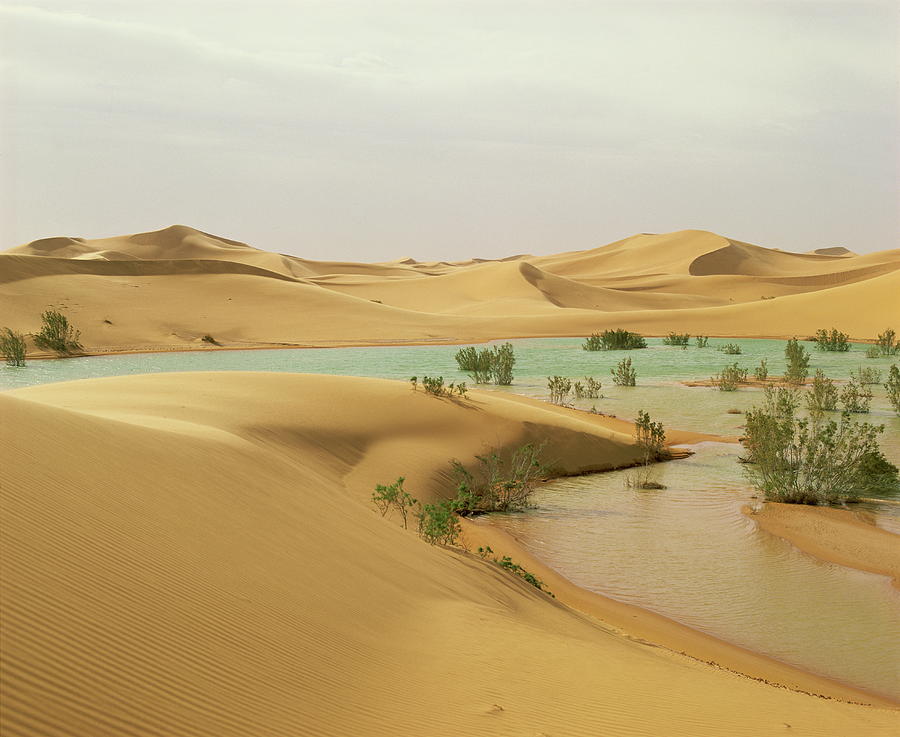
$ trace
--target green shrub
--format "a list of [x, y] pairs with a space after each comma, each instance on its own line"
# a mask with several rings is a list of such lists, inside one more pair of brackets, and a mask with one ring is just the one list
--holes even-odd
[[663, 344], [674, 346], [687, 346], [690, 338], [689, 334], [678, 334], [670, 331], [667, 336], [663, 338]]
[[372, 501], [384, 517], [392, 509], [400, 513], [403, 521], [403, 528], [407, 528], [408, 513], [419, 502], [403, 489], [404, 477], [398, 477], [397, 481], [389, 485], [377, 484], [372, 495]]
[[204, 342], [217, 346], [221, 345], [217, 340], [210, 335], [206, 334], [200, 339]]
[[787, 364], [784, 378], [788, 383], [796, 385], [802, 385], [808, 375], [808, 369], [810, 357], [805, 348], [798, 342], [796, 338], [792, 338], [787, 342], [785, 350], [785, 356]]
[[806, 394], [806, 401], [808, 410], [812, 413], [827, 411], [835, 411], [837, 408], [838, 394], [838, 390], [833, 381], [825, 375], [821, 369], [817, 369], [811, 386], [809, 390]]
[[443, 376], [435, 377], [423, 376], [422, 383], [426, 392], [435, 396], [443, 396], [447, 393], [444, 384]]
[[451, 501], [444, 500], [435, 504], [428, 504], [421, 507], [418, 516], [418, 534], [427, 542], [431, 544], [455, 545], [460, 533], [460, 525]]
[[882, 353], [880, 348], [876, 346], [871, 346], [865, 350], [865, 357], [870, 359], [874, 358], [878, 358], [882, 356]]
[[42, 315], [42, 327], [40, 332], [32, 336], [37, 347], [47, 350], [51, 350], [60, 355], [68, 355], [82, 351], [82, 346], [78, 340], [80, 336], [80, 331], [75, 330], [64, 314], [54, 310], [47, 310]]
[[619, 386], [636, 386], [636, 371], [632, 366], [632, 362], [630, 357], [622, 358], [615, 368], [611, 369], [614, 383]]
[[815, 340], [819, 349], [823, 351], [842, 352], [848, 351], [850, 347], [848, 334], [841, 332], [833, 327], [830, 331], [823, 329], [817, 330]]
[[754, 375], [757, 381], [764, 381], [768, 378], [767, 360], [766, 358], [762, 358], [758, 366], [754, 370]]
[[491, 358], [491, 373], [494, 383], [498, 385], [511, 385], [513, 380], [513, 367], [515, 363], [515, 356], [513, 346], [508, 342], [500, 346], [496, 346], [492, 349]]
[[584, 376], [585, 384], [578, 381], [573, 383], [573, 390], [576, 399], [589, 398], [597, 399], [602, 397], [600, 390], [603, 384], [590, 376]]
[[639, 410], [635, 423], [635, 441], [642, 453], [642, 458], [645, 465], [668, 456], [665, 446], [666, 435], [662, 422], [655, 422], [651, 420], [649, 413]]
[[840, 401], [843, 406], [845, 412], [854, 413], [869, 413], [872, 394], [852, 376], [840, 391]]
[[900, 414], [900, 370], [896, 364], [892, 364], [890, 368], [887, 382], [884, 386], [887, 391], [887, 398], [894, 409], [896, 413]]
[[876, 340], [876, 344], [883, 356], [890, 356], [894, 355], [900, 351], [900, 343], [895, 341], [896, 334], [894, 330], [889, 328], [879, 335]]
[[[490, 559], [496, 564], [522, 578], [527, 582], [555, 599], [554, 594], [545, 587], [543, 582], [520, 565], [513, 562], [509, 556], [504, 556], [500, 559], [493, 557]], [[493, 556], [494, 552], [490, 546], [478, 547], [478, 553], [481, 558], [487, 559], [489, 555]]]
[[594, 333], [587, 339], [583, 345], [583, 349], [588, 351], [611, 350], [629, 350], [646, 348], [646, 341], [638, 334], [622, 329], [607, 330], [600, 334]]
[[728, 343], [720, 346], [719, 350], [727, 355], [738, 355], [742, 354], [742, 349], [738, 344], [732, 343]]
[[497, 449], [476, 457], [479, 464], [474, 474], [456, 459], [451, 461], [451, 470], [456, 484], [457, 496], [451, 503], [451, 508], [460, 514], [469, 515], [497, 511], [513, 511], [528, 508], [531, 494], [545, 471], [539, 457], [541, 448], [528, 443], [515, 451], [506, 460]]
[[409, 379], [413, 391], [416, 391], [418, 387], [418, 376], [414, 376]]
[[[861, 385], [873, 385], [881, 383], [882, 372], [874, 367], [865, 367], [859, 366], [855, 377]], [[851, 378], [855, 375], [851, 372]]]
[[[883, 428], [853, 421], [847, 413], [843, 414], [839, 423], [817, 413], [808, 419], [797, 419], [794, 400], [778, 401], [768, 387], [764, 407], [755, 407], [746, 413], [746, 432], [743, 441], [749, 452], [749, 462], [745, 468], [750, 481], [768, 500], [789, 503], [820, 504], [837, 503], [867, 495], [880, 494], [896, 490], [899, 484], [896, 469], [885, 460], [876, 441]], [[778, 392], [791, 391], [779, 388]]]
[[738, 383], [746, 383], [748, 376], [748, 370], [740, 367], [736, 362], [734, 364], [724, 367], [716, 376], [711, 378], [711, 383], [721, 391], [736, 391]]
[[0, 351], [3, 355], [7, 365], [20, 367], [26, 365], [26, 344], [24, 335], [18, 333], [7, 327], [0, 334]]
[[513, 378], [513, 367], [515, 363], [514, 349], [511, 343], [507, 342], [503, 345], [490, 348], [483, 348], [479, 350], [472, 346], [461, 349], [456, 353], [455, 358], [460, 370], [468, 372], [477, 385], [492, 382], [499, 385], [511, 385]]
[[560, 376], [548, 377], [548, 389], [550, 393], [550, 402], [559, 405], [565, 405], [568, 395], [572, 388], [572, 383], [570, 379]]
[[701, 336], [697, 335], [699, 336], [695, 336], [696, 342], [696, 348], [703, 348], [707, 347], [709, 338], [706, 336]]

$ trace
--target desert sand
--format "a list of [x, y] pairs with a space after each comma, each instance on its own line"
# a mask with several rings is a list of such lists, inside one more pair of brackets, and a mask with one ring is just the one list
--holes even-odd
[[38, 330], [41, 312], [51, 307], [64, 310], [79, 330], [87, 352], [208, 348], [202, 336], [209, 335], [226, 347], [319, 346], [389, 343], [459, 343], [499, 338], [584, 335], [607, 328], [628, 328], [652, 336], [674, 331], [715, 336], [804, 337], [823, 326], [836, 327], [858, 340], [871, 339], [887, 327], [885, 306], [898, 304], [900, 289], [900, 249], [857, 255], [838, 248], [802, 254], [767, 249], [696, 229], [661, 235], [641, 234], [598, 248], [537, 257], [521, 255], [495, 260], [420, 263], [411, 259], [375, 264], [312, 261], [265, 251], [181, 225], [154, 232], [95, 240], [61, 237], [38, 240], [0, 253], [0, 297], [4, 325], [26, 334]]
[[[513, 448], [526, 441], [547, 441], [545, 454], [566, 474], [631, 463], [638, 455], [629, 438], [604, 418], [478, 391], [465, 401], [434, 398], [400, 383], [371, 379], [275, 374], [152, 374], [47, 385], [0, 394], [2, 463], [2, 730], [4, 735], [563, 735], [896, 735], [898, 711], [826, 699], [770, 685], [680, 654], [676, 634], [637, 609], [609, 621], [566, 607], [571, 590], [554, 600], [473, 554], [426, 545], [396, 520], [379, 517], [368, 501], [373, 486], [405, 475], [408, 489], [425, 501], [446, 494], [448, 458], [467, 459], [489, 446]], [[813, 690], [853, 699], [851, 693], [823, 680]], [[748, 656], [744, 671], [753, 676], [761, 661]]]
[[762, 529], [785, 539], [800, 549], [821, 559], [857, 569], [891, 577], [894, 586], [900, 589], [900, 543], [897, 536], [866, 521], [861, 513], [843, 509], [774, 503], [768, 502], [757, 512], [746, 511]]

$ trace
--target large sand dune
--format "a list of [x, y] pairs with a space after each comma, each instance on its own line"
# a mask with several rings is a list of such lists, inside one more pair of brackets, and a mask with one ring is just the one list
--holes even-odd
[[750, 679], [619, 634], [602, 622], [573, 611], [477, 557], [429, 546], [368, 506], [372, 485], [406, 474], [407, 488], [426, 500], [443, 493], [448, 457], [467, 458], [487, 445], [508, 446], [542, 438], [560, 470], [572, 472], [630, 462], [636, 454], [627, 437], [593, 416], [490, 393], [474, 393], [468, 402], [439, 400], [394, 382], [336, 377], [240, 373], [150, 375], [48, 385], [0, 394], [2, 478], [2, 734], [7, 735], [208, 735], [212, 737], [280, 735], [585, 735], [896, 735], [897, 712], [818, 698]]
[[858, 339], [873, 338], [900, 307], [900, 249], [857, 255], [837, 247], [801, 254], [763, 248], [699, 230], [658, 235], [642, 234], [599, 248], [538, 257], [519, 255], [503, 259], [421, 263], [409, 258], [386, 263], [319, 262], [268, 252], [181, 225], [155, 232], [93, 240], [60, 237], [40, 240], [0, 253], [0, 301], [3, 324], [25, 333], [38, 329], [40, 312], [50, 307], [64, 309], [81, 332], [87, 351], [196, 348], [207, 334], [226, 346], [329, 345], [393, 342], [463, 342], [505, 337], [584, 335], [606, 328], [624, 327], [655, 335], [672, 331], [725, 336], [807, 336], [822, 327], [836, 327]]

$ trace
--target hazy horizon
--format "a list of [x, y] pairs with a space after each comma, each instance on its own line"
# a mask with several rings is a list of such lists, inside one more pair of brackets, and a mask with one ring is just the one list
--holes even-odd
[[315, 259], [382, 261], [408, 256], [425, 261], [547, 253], [596, 247], [641, 232], [701, 229], [757, 245], [799, 252], [841, 245], [859, 254], [896, 247], [899, 239], [897, 9], [895, 2], [726, 2], [633, 0], [629, 2], [292, 2], [269, 0], [253, 4], [188, 0], [178, 3], [99, 0], [46, 0], [27, 3], [0, 2], [2, 93], [0, 250], [53, 235], [97, 238], [153, 230], [180, 223], [260, 248]]

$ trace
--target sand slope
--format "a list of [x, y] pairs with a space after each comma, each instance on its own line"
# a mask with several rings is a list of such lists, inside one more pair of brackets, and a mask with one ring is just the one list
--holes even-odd
[[384, 342], [471, 342], [503, 337], [586, 335], [605, 328], [624, 327], [656, 335], [672, 331], [733, 336], [807, 336], [820, 327], [836, 327], [858, 339], [870, 339], [885, 328], [890, 306], [900, 307], [900, 249], [857, 256], [838, 247], [802, 254], [767, 249], [695, 229], [660, 235], [642, 234], [598, 248], [539, 257], [519, 255], [496, 261], [418, 262], [410, 258], [379, 264], [319, 262], [268, 252], [179, 225], [159, 231], [107, 239], [49, 238], [0, 252], [0, 304], [3, 324], [25, 333], [38, 329], [40, 312], [51, 307], [64, 310], [81, 331], [87, 351], [198, 348], [207, 333], [226, 346], [362, 344]]
[[635, 454], [625, 438], [591, 417], [479, 392], [466, 404], [435, 399], [393, 382], [336, 377], [241, 373], [150, 375], [47, 385], [0, 395], [2, 479], [2, 678], [0, 724], [3, 735], [242, 735], [646, 735], [896, 734], [897, 712], [819, 699], [757, 682], [618, 635], [475, 557], [428, 546], [365, 503], [373, 484], [406, 474], [408, 488], [426, 499], [440, 493], [448, 457], [544, 437], [557, 464], [570, 471], [628, 461]]

